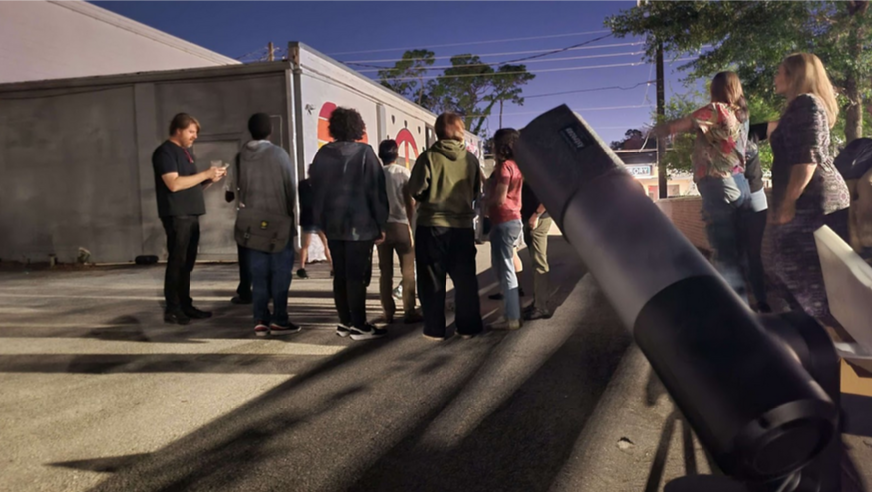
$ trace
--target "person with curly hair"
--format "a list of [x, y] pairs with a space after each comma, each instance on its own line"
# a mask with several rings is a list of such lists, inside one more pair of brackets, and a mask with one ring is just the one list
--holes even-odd
[[321, 147], [315, 156], [309, 171], [313, 197], [313, 212], [315, 224], [326, 236], [333, 261], [334, 273], [333, 285], [334, 299], [340, 322], [336, 332], [340, 337], [350, 336], [354, 341], [384, 337], [388, 332], [369, 323], [366, 316], [366, 291], [372, 275], [372, 257], [374, 245], [384, 242], [389, 209], [384, 172], [377, 156], [370, 146], [359, 142], [365, 134], [365, 125], [360, 114], [354, 109], [338, 107], [330, 116], [328, 129], [334, 141]]

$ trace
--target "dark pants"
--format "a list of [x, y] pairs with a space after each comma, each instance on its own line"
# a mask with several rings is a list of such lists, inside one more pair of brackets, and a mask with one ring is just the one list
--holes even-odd
[[[255, 322], [273, 323], [282, 326], [288, 326], [288, 292], [290, 287], [294, 258], [293, 237], [283, 251], [276, 253], [268, 253], [250, 249], [246, 249], [250, 267], [250, 277], [253, 282], [253, 311]], [[273, 312], [270, 316], [268, 304], [271, 299], [273, 303]]]
[[375, 241], [341, 241], [328, 239], [328, 244], [333, 261], [334, 273], [333, 289], [335, 303], [340, 321], [343, 325], [362, 328], [367, 324], [366, 311], [366, 291], [370, 281], [372, 272], [372, 255]]
[[237, 245], [237, 250], [239, 274], [239, 283], [236, 292], [239, 298], [245, 300], [252, 300], [252, 279], [249, 250], [243, 246]]
[[768, 210], [756, 211], [746, 208], [740, 211], [739, 240], [740, 247], [744, 257], [747, 261], [748, 278], [754, 298], [757, 303], [767, 303], [765, 276], [761, 254], [762, 250], [762, 244], [767, 221]]
[[240, 280], [236, 292], [240, 299], [247, 300], [252, 300], [252, 278], [250, 260], [248, 249], [237, 244], [239, 275]]
[[167, 237], [167, 249], [169, 253], [165, 277], [164, 291], [166, 302], [166, 312], [172, 312], [193, 306], [190, 294], [190, 276], [196, 260], [200, 232], [198, 216], [188, 215], [190, 216], [173, 216], [161, 218]]
[[476, 252], [474, 229], [418, 226], [416, 230], [415, 239], [415, 249], [418, 279], [418, 294], [422, 307], [424, 319], [424, 335], [444, 338], [446, 329], [445, 309], [446, 287], [446, 275], [450, 275], [455, 287], [456, 321], [457, 332], [461, 334], [476, 334], [482, 332], [483, 326], [480, 311], [480, 304], [475, 260]]

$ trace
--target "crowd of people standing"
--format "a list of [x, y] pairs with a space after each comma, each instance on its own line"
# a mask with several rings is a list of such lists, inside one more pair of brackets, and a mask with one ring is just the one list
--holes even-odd
[[[738, 76], [731, 72], [719, 72], [710, 83], [711, 102], [686, 117], [659, 125], [654, 132], [665, 135], [694, 131], [697, 135], [693, 155], [694, 178], [702, 198], [702, 214], [716, 267], [738, 295], [747, 301], [746, 278], [751, 286], [757, 312], [771, 312], [767, 299], [761, 254], [764, 230], [768, 228], [772, 243], [774, 278], [790, 295], [793, 305], [829, 326], [836, 323], [830, 314], [813, 232], [825, 225], [847, 240], [849, 196], [845, 180], [834, 168], [829, 133], [837, 120], [839, 110], [835, 93], [822, 62], [813, 54], [801, 53], [788, 56], [781, 63], [774, 81], [775, 92], [786, 97], [787, 104], [779, 120], [753, 125]], [[757, 144], [768, 138], [773, 152], [771, 197], [774, 209], [770, 216], [763, 186]]]
[[[485, 181], [479, 159], [466, 149], [464, 120], [454, 112], [441, 114], [435, 122], [436, 143], [419, 155], [411, 171], [396, 163], [400, 152], [396, 140], [381, 141], [377, 154], [369, 144], [359, 142], [367, 131], [360, 115], [355, 109], [339, 107], [330, 114], [328, 128], [333, 141], [319, 148], [308, 170], [308, 178], [295, 185], [291, 160], [286, 151], [268, 141], [273, 129], [268, 114], [253, 114], [247, 125], [252, 139], [243, 146], [232, 165], [214, 166], [198, 174], [190, 149], [200, 130], [197, 120], [186, 114], [178, 114], [170, 125], [170, 138], [156, 150], [153, 158], [160, 216], [166, 228], [169, 254], [165, 286], [165, 322], [185, 325], [192, 319], [211, 317], [211, 313], [194, 308], [190, 294], [190, 275], [196, 258], [200, 215], [205, 213], [203, 190], [232, 172], [233, 183], [226, 188], [225, 199], [238, 207], [234, 233], [238, 247], [240, 281], [233, 304], [252, 304], [255, 334], [262, 336], [296, 333], [302, 329], [288, 318], [288, 296], [295, 260], [294, 240], [298, 226], [302, 232], [299, 277], [306, 279], [307, 249], [313, 234], [326, 243], [333, 281], [333, 295], [338, 321], [335, 334], [355, 340], [381, 339], [398, 316], [393, 296], [394, 255], [398, 255], [402, 276], [402, 312], [404, 324], [423, 323], [423, 337], [434, 340], [446, 339], [446, 283], [449, 276], [455, 285], [456, 334], [464, 339], [476, 336], [486, 328], [481, 315], [476, 259], [476, 210], [484, 209], [491, 222], [492, 266], [498, 280], [505, 307], [502, 319], [488, 326], [492, 329], [520, 329], [523, 320], [549, 318], [548, 289], [547, 235], [552, 223], [531, 190], [526, 189], [512, 150], [520, 134], [514, 129], [502, 129], [495, 134], [496, 164], [492, 176]], [[522, 312], [518, 294], [519, 284], [513, 260], [522, 235], [526, 235], [535, 266], [534, 303]], [[380, 275], [381, 327], [370, 321], [366, 311], [366, 294], [372, 275], [374, 249], [377, 253]], [[299, 221], [294, 211], [299, 200]], [[525, 210], [523, 200], [532, 201]]]
[[[235, 231], [240, 257], [240, 283], [234, 303], [252, 303], [257, 335], [293, 333], [301, 329], [288, 319], [288, 295], [295, 255], [293, 241], [298, 224], [303, 232], [299, 277], [308, 278], [305, 268], [309, 238], [315, 234], [327, 243], [340, 336], [361, 340], [385, 337], [387, 330], [368, 321], [365, 296], [372, 275], [373, 253], [377, 249], [382, 320], [389, 325], [398, 318], [393, 293], [394, 254], [398, 255], [402, 276], [402, 311], [405, 324], [423, 322], [423, 336], [439, 341], [446, 337], [446, 280], [450, 276], [455, 286], [456, 334], [468, 338], [483, 332], [475, 257], [477, 210], [489, 217], [492, 269], [499, 283], [505, 314], [491, 329], [521, 329], [524, 320], [549, 318], [547, 238], [552, 222], [514, 161], [514, 147], [521, 133], [511, 128], [497, 130], [493, 139], [495, 169], [486, 181], [477, 157], [466, 150], [464, 120], [454, 112], [441, 114], [434, 125], [438, 141], [419, 156], [411, 170], [396, 164], [399, 148], [394, 140], [381, 141], [377, 154], [369, 144], [359, 142], [367, 130], [358, 111], [340, 106], [329, 117], [330, 142], [319, 149], [308, 170], [309, 178], [295, 186], [290, 158], [285, 151], [269, 142], [272, 127], [268, 115], [254, 114], [247, 125], [252, 138], [235, 158], [235, 187], [228, 190], [228, 201], [237, 200], [238, 216]], [[702, 199], [702, 214], [716, 267], [738, 296], [749, 303], [746, 285], [750, 285], [754, 310], [770, 313], [761, 253], [764, 233], [768, 229], [775, 255], [772, 270], [798, 307], [828, 325], [835, 323], [829, 311], [813, 233], [825, 224], [847, 240], [850, 198], [847, 184], [834, 166], [829, 134], [839, 115], [836, 96], [822, 62], [813, 54], [799, 53], [783, 59], [774, 81], [775, 91], [788, 101], [779, 120], [750, 125], [751, 117], [738, 75], [732, 72], [719, 72], [710, 83], [710, 102], [686, 117], [658, 125], [653, 132], [664, 136], [691, 131], [697, 135], [692, 157], [694, 179]], [[190, 274], [195, 260], [199, 233], [198, 216], [205, 213], [202, 189], [224, 178], [228, 168], [215, 166], [198, 173], [189, 149], [197, 137], [199, 123], [182, 113], [172, 120], [169, 139], [153, 153], [159, 212], [166, 231], [169, 256], [165, 278], [166, 322], [182, 324], [211, 315], [194, 307], [190, 295]], [[534, 303], [521, 310], [516, 251], [523, 236], [534, 267]], [[758, 145], [768, 139], [773, 149], [771, 211], [763, 184]], [[300, 206], [299, 224], [294, 218], [298, 194]]]

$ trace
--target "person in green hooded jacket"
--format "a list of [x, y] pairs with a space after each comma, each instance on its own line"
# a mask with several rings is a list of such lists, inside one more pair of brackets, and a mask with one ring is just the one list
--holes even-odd
[[438, 116], [435, 126], [438, 141], [419, 156], [412, 171], [409, 183], [409, 191], [418, 204], [415, 237], [415, 252], [417, 265], [418, 293], [424, 315], [424, 337], [441, 341], [446, 335], [445, 303], [446, 291], [446, 275], [450, 276], [455, 286], [456, 330], [461, 337], [468, 338], [481, 333], [483, 326], [480, 311], [475, 259], [476, 253], [473, 203], [481, 194], [481, 177], [478, 159], [466, 150], [464, 139], [465, 127], [461, 116], [449, 112]]

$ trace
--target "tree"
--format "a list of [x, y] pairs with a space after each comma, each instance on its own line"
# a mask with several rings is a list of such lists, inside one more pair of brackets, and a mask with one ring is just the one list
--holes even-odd
[[521, 97], [522, 90], [521, 86], [526, 84], [535, 78], [535, 75], [528, 72], [525, 65], [515, 65], [508, 64], [500, 66], [495, 75], [491, 77], [492, 91], [485, 99], [489, 104], [485, 111], [489, 111], [495, 103], [499, 103], [499, 127], [502, 128], [502, 121], [504, 104], [507, 100], [519, 106], [523, 106], [525, 98]]
[[473, 133], [478, 133], [486, 117], [490, 115], [492, 104], [483, 110], [479, 110], [479, 104], [484, 102], [492, 87], [492, 76], [494, 72], [492, 67], [483, 63], [478, 56], [469, 54], [455, 55], [450, 60], [452, 66], [444, 71], [443, 75], [439, 77], [433, 95], [434, 102], [443, 110], [452, 110], [463, 116], [466, 127]]
[[505, 101], [523, 106], [522, 87], [536, 76], [528, 72], [525, 65], [501, 64], [496, 71], [490, 64], [483, 63], [478, 56], [469, 54], [456, 55], [450, 59], [451, 66], [434, 80], [427, 80], [427, 74], [435, 62], [434, 52], [426, 50], [410, 50], [391, 68], [380, 70], [378, 74], [382, 85], [436, 113], [453, 111], [463, 116], [466, 127], [473, 133], [480, 134], [484, 123], [495, 105], [499, 103], [500, 127]]
[[382, 85], [404, 96], [420, 105], [424, 105], [427, 94], [433, 91], [434, 81], [425, 81], [428, 70], [435, 62], [435, 52], [423, 49], [406, 51], [403, 55], [402, 59], [396, 62], [393, 68], [378, 71], [378, 76]]
[[677, 57], [685, 55], [699, 55], [697, 59], [682, 66], [690, 79], [709, 78], [719, 71], [733, 68], [741, 78], [749, 100], [763, 98], [768, 106], [779, 108], [784, 102], [774, 94], [772, 80], [779, 64], [786, 55], [800, 51], [814, 52], [822, 59], [839, 93], [845, 110], [845, 137], [849, 141], [863, 134], [862, 102], [869, 97], [872, 72], [872, 52], [868, 49], [872, 41], [872, 16], [866, 13], [866, 2], [849, 1], [803, 2], [650, 2], [608, 18], [606, 23], [618, 37], [641, 35], [646, 36], [646, 57], [653, 61], [658, 42]]
[[652, 138], [646, 138], [646, 133], [648, 133], [638, 129], [628, 129], [625, 133], [625, 137], [623, 140], [610, 142], [610, 148], [614, 150], [629, 150], [652, 149], [656, 149], [656, 139]]

